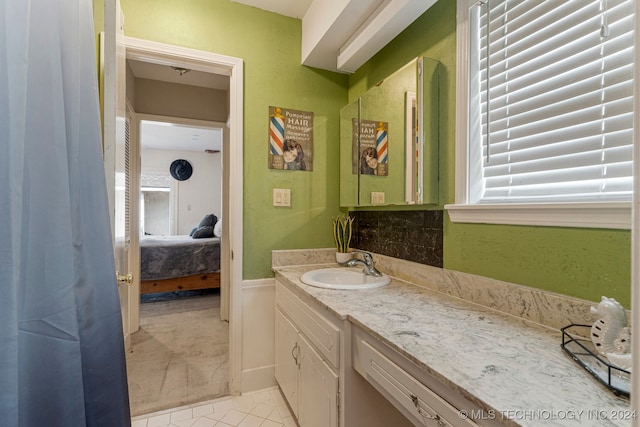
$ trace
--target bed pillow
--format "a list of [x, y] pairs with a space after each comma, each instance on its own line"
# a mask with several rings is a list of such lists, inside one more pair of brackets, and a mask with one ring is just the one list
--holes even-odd
[[213, 232], [214, 236], [220, 238], [222, 234], [222, 221], [220, 218], [216, 223], [213, 229]]
[[209, 226], [213, 228], [217, 221], [217, 217], [213, 214], [209, 214], [204, 217], [199, 224], [197, 228], [199, 228], [198, 229], [202, 227]]
[[213, 230], [213, 226], [204, 226], [202, 227], [198, 227], [198, 229], [192, 234], [192, 238], [196, 239], [203, 238], [209, 238], [214, 237]]

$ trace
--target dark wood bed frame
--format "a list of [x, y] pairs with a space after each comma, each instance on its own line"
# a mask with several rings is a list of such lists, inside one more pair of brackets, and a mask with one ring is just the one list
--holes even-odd
[[191, 290], [214, 288], [220, 288], [220, 272], [214, 273], [199, 274], [176, 278], [157, 280], [153, 280], [141, 281], [140, 292], [142, 294]]

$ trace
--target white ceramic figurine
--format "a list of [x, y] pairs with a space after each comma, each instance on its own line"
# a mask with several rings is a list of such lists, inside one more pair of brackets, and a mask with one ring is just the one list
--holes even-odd
[[602, 355], [608, 358], [611, 363], [626, 370], [630, 370], [631, 364], [630, 341], [631, 341], [630, 330], [627, 326], [627, 317], [626, 312], [623, 306], [613, 298], [609, 298], [602, 296], [601, 301], [597, 307], [591, 307], [591, 312], [603, 316], [595, 322], [591, 329], [591, 339], [597, 351]]

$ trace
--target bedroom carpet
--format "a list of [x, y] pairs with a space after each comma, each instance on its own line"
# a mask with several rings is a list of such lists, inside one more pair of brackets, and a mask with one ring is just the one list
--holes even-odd
[[131, 411], [132, 416], [139, 415], [228, 395], [228, 324], [219, 318], [220, 297], [218, 292], [214, 294], [191, 296], [187, 298], [159, 298], [154, 301], [141, 304], [140, 311], [140, 330], [132, 335], [132, 349], [127, 354], [127, 365]]

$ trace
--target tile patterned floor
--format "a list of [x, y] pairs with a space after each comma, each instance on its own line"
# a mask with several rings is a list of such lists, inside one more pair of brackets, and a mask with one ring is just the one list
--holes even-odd
[[274, 387], [260, 391], [248, 393], [238, 397], [227, 397], [138, 416], [132, 418], [132, 427], [285, 427], [296, 427], [296, 423], [289, 410], [278, 388]]

